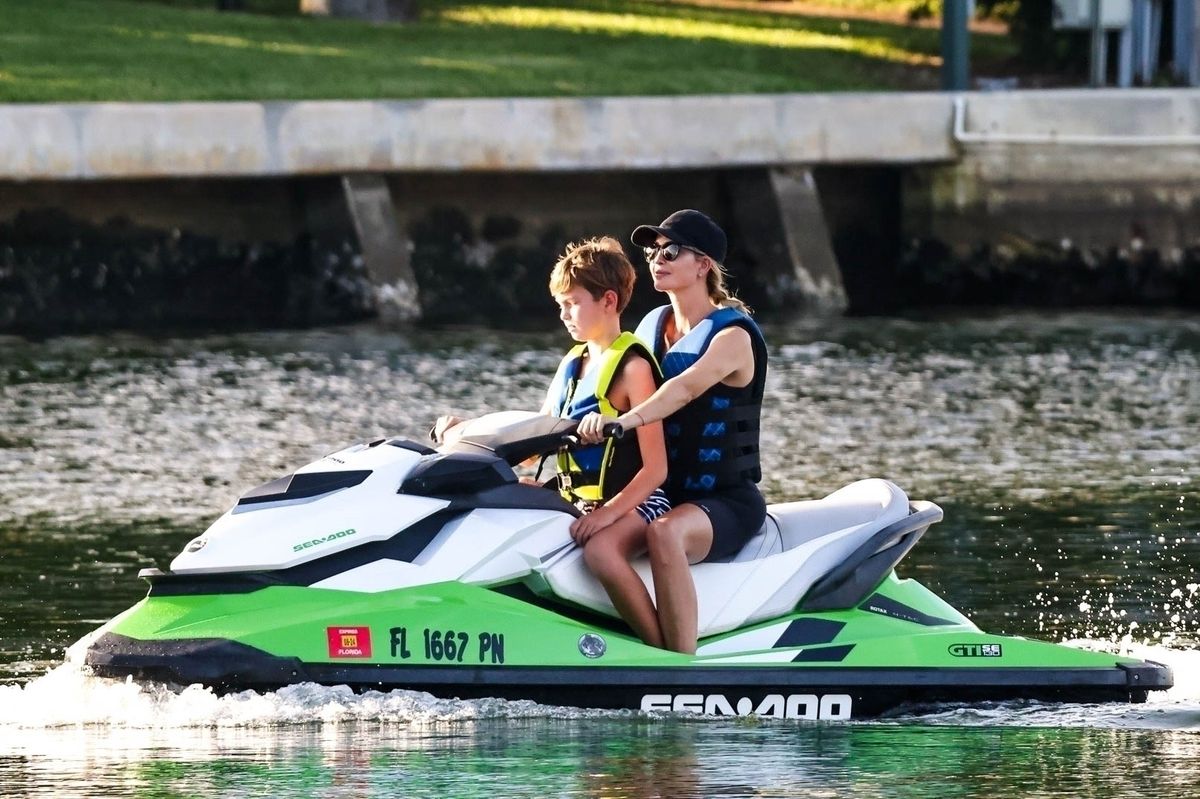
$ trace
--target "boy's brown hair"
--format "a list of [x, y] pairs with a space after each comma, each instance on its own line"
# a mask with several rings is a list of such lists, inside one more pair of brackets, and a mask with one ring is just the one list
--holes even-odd
[[565, 293], [577, 286], [583, 287], [598, 301], [606, 291], [613, 291], [617, 298], [617, 313], [623, 312], [631, 297], [636, 277], [636, 272], [618, 241], [610, 236], [592, 238], [569, 244], [553, 268], [549, 282], [551, 294]]

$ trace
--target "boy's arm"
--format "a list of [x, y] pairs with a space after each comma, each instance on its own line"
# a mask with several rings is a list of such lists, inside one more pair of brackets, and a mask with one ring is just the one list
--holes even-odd
[[432, 441], [440, 445], [453, 443], [458, 440], [461, 432], [456, 429], [468, 420], [454, 415], [444, 415], [437, 418], [428, 435]]

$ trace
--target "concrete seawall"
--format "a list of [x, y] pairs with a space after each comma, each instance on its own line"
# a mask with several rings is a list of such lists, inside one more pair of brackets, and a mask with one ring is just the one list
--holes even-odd
[[[682, 205], [709, 208], [732, 229], [731, 267], [752, 279], [760, 306], [868, 310], [889, 306], [904, 264], [928, 255], [914, 243], [935, 242], [941, 269], [979, 269], [982, 251], [989, 270], [1031, 253], [1078, 250], [1083, 264], [1114, 254], [1153, 252], [1160, 262], [1179, 265], [1200, 231], [1200, 91], [1187, 89], [935, 93], [331, 102], [0, 105], [0, 225], [27, 210], [55, 209], [95, 225], [117, 216], [154, 229], [191, 231], [230, 242], [355, 239], [385, 297], [404, 296], [400, 317], [418, 307], [410, 258], [456, 259], [469, 267], [512, 265], [536, 273], [564, 240], [601, 232], [617, 233]], [[423, 243], [433, 234], [449, 237], [430, 251]]]
[[[1112, 148], [1155, 148], [1155, 159], [1135, 159], [1123, 166], [1139, 174], [1164, 174], [1185, 150], [1189, 164], [1200, 154], [1200, 89], [1033, 91], [985, 93], [810, 94], [610, 98], [322, 102], [0, 105], [0, 180], [42, 180], [294, 176], [354, 172], [655, 170], [810, 164], [916, 164], [959, 160], [965, 148], [1039, 146], [1070, 147], [1075, 156], [1064, 168], [1107, 163]], [[1034, 164], [1044, 176], [1045, 162]]]
[[0, 179], [33, 180], [291, 176], [367, 172], [450, 171], [574, 171], [728, 167], [804, 163], [914, 163], [953, 159], [950, 131], [952, 108], [948, 97], [932, 94], [797, 95], [341, 102], [21, 105], [0, 106]]

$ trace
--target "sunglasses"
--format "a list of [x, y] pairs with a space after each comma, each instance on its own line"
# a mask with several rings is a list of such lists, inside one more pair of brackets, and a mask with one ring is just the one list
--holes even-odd
[[656, 245], [643, 248], [647, 263], [653, 263], [659, 256], [665, 262], [672, 262], [676, 260], [683, 251], [687, 250], [699, 255], [704, 255], [699, 250], [679, 244], [675, 242], [669, 242], [662, 245]]

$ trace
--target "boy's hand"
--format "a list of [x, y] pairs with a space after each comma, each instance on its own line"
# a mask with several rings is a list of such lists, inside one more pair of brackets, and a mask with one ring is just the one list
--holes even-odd
[[586, 415], [580, 422], [576, 431], [576, 435], [583, 444], [596, 444], [604, 439], [603, 431], [606, 425], [615, 421], [616, 417], [593, 412]]
[[608, 506], [601, 506], [575, 520], [570, 527], [570, 534], [578, 546], [583, 547], [591, 537], [601, 530], [611, 525], [619, 519], [620, 515]]
[[459, 417], [451, 415], [444, 415], [437, 419], [430, 431], [430, 437], [434, 442], [439, 444], [444, 443], [446, 431], [464, 421]]

